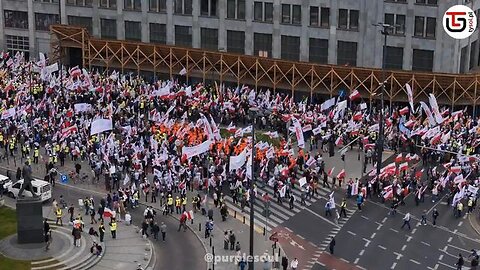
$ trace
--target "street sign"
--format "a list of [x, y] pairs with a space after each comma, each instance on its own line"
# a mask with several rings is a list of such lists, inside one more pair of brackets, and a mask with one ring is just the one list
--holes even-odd
[[68, 176], [66, 175], [61, 175], [60, 177], [61, 183], [67, 183], [68, 181]]

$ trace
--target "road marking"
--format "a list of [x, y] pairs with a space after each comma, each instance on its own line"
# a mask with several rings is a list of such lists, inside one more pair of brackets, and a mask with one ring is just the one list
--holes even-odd
[[437, 270], [439, 266], [439, 265], [440, 264], [435, 264], [434, 268], [432, 269]]
[[448, 246], [449, 246], [453, 248], [463, 251], [467, 253], [471, 253], [472, 251], [471, 250], [467, 250], [453, 245], [448, 244]]
[[357, 264], [360, 258], [356, 258], [354, 262], [354, 264]]
[[395, 259], [399, 260], [402, 256], [403, 258], [403, 255], [399, 253], [395, 252], [392, 252], [398, 257]]
[[439, 260], [442, 260], [444, 256], [442, 253], [439, 257]]
[[378, 227], [376, 229], [377, 231], [380, 230], [383, 225], [382, 224], [378, 225]]
[[359, 256], [362, 256], [363, 255], [365, 250], [363, 249], [359, 252]]
[[404, 246], [400, 249], [403, 251], [406, 249], [407, 245], [402, 245]]
[[348, 233], [354, 236], [356, 236], [356, 233], [349, 231], [347, 231]]
[[462, 226], [463, 222], [464, 221], [460, 221], [458, 225], [458, 227]]
[[363, 270], [367, 270], [367, 269], [361, 266], [357, 265], [356, 266], [356, 267], [362, 269]]
[[361, 217], [367, 220], [369, 220], [369, 218], [363, 215], [361, 215]]
[[387, 217], [385, 217], [382, 221], [382, 223], [385, 223], [387, 219]]
[[452, 232], [455, 234], [457, 234], [458, 230], [456, 229]]
[[430, 244], [423, 241], [421, 241], [421, 243], [427, 246], [432, 246]]
[[418, 265], [422, 264], [421, 263], [412, 259], [408, 260]]
[[303, 240], [305, 240], [305, 237], [302, 236], [298, 234], [295, 235], [297, 236]]
[[397, 263], [395, 262], [394, 262], [391, 267], [390, 269], [394, 269], [396, 267]]
[[284, 227], [285, 229], [292, 233], [294, 232], [290, 229], [291, 228], [286, 227]]
[[450, 238], [446, 241], [449, 243], [451, 242], [453, 238], [452, 237], [448, 237]]
[[412, 235], [413, 234], [415, 233], [417, 229], [415, 227], [412, 231]]
[[388, 249], [387, 248], [383, 246], [379, 245], [378, 246], [378, 247], [384, 250]]
[[438, 263], [451, 269], [458, 269], [450, 265], [446, 264], [442, 262], [438, 262]]
[[408, 235], [407, 242], [410, 242], [412, 238], [413, 237], [409, 236]]
[[369, 247], [367, 246], [369, 245], [371, 241], [365, 238], [361, 238], [365, 241], [366, 241], [365, 247]]
[[309, 212], [319, 218], [336, 227], [340, 227], [339, 225], [324, 217], [323, 216], [316, 213], [310, 209], [309, 208], [305, 208], [305, 210]]
[[376, 233], [373, 233], [370, 238], [373, 239], [376, 235]]
[[395, 232], [398, 233], [399, 231], [392, 228], [390, 228], [390, 230]]
[[341, 258], [339, 259], [347, 263], [351, 263], [349, 261], [343, 258]]

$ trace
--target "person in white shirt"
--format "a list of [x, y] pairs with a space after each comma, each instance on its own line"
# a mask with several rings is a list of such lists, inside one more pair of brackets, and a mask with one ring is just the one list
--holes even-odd
[[128, 211], [125, 215], [125, 219], [126, 225], [131, 225], [131, 223], [132, 219], [130, 214]]
[[291, 263], [290, 266], [292, 270], [296, 270], [298, 266], [298, 261], [296, 257]]

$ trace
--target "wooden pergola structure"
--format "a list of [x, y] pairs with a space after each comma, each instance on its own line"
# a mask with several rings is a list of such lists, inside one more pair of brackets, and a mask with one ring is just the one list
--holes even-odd
[[[186, 69], [186, 78], [212, 79], [221, 82], [231, 82], [239, 85], [244, 84], [259, 87], [268, 87], [274, 91], [280, 89], [289, 90], [294, 94], [298, 92], [309, 94], [337, 95], [340, 89], [345, 89], [348, 93], [356, 89], [361, 93], [362, 98], [371, 100], [378, 98], [381, 92], [382, 70], [378, 69], [315, 64], [313, 63], [289, 61], [190, 48], [135, 42], [99, 39], [91, 37], [85, 28], [65, 25], [51, 25], [51, 50], [50, 61], [57, 61], [64, 57], [65, 49], [70, 47], [82, 49], [83, 66], [89, 68], [97, 66], [103, 67], [107, 70], [131, 71], [136, 70], [138, 74], [142, 71], [148, 71], [157, 74], [167, 74], [171, 77], [177, 76], [181, 70]], [[450, 106], [459, 105], [477, 105], [480, 97], [480, 75], [472, 74], [455, 74], [429, 73], [405, 71], [389, 71], [385, 73], [386, 83], [385, 99], [391, 102], [398, 101], [407, 102], [405, 84], [411, 84], [415, 101], [428, 100], [428, 96], [431, 92], [436, 96], [439, 104]]]

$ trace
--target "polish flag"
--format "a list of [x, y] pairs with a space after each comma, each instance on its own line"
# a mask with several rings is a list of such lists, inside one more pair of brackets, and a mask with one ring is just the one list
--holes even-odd
[[399, 163], [403, 161], [403, 155], [401, 152], [395, 159], [395, 163]]
[[406, 107], [405, 107], [401, 109], [400, 109], [399, 113], [400, 111], [400, 115], [406, 115], [409, 111], [409, 109], [407, 105]]
[[458, 184], [464, 182], [465, 180], [463, 176], [463, 174], [460, 174], [456, 176], [453, 181], [454, 181], [455, 184]]
[[227, 131], [231, 133], [235, 133], [236, 132], [236, 128], [233, 124], [233, 123], [232, 121], [226, 129]]
[[461, 166], [454, 166], [456, 167], [452, 167], [451, 166], [450, 171], [456, 174], [459, 174], [461, 171]]
[[289, 114], [284, 114], [281, 116], [282, 120], [282, 121], [286, 122], [291, 121], [289, 120], [293, 117]]
[[4, 91], [7, 92], [8, 95], [8, 92], [14, 89], [13, 82], [11, 79], [8, 84], [5, 86]]
[[369, 138], [370, 137], [366, 136], [362, 138], [362, 143], [365, 144], [363, 145], [368, 144], [369, 140]]
[[189, 210], [191, 211], [186, 211], [181, 214], [188, 220], [192, 220], [194, 219], [193, 210]]
[[371, 149], [373, 149], [375, 146], [375, 144], [371, 143], [373, 144], [365, 144], [365, 146], [364, 146], [366, 150]]
[[350, 101], [354, 101], [356, 99], [361, 97], [361, 96], [358, 90], [354, 90], [350, 95], [349, 97]]
[[361, 112], [357, 112], [353, 117], [353, 121], [360, 121], [362, 119], [363, 115]]
[[409, 128], [413, 127], [416, 122], [412, 120], [407, 121], [404, 125], [404, 126]]
[[344, 169], [342, 169], [337, 175], [337, 179], [341, 179], [345, 178], [346, 174]]
[[438, 144], [436, 143], [440, 142], [441, 139], [443, 134], [441, 133], [440, 133], [436, 135], [430, 140], [430, 144], [433, 145]]
[[340, 136], [336, 139], [335, 144], [337, 146], [339, 146], [344, 143], [343, 142], [342, 136]]
[[184, 190], [186, 188], [186, 184], [185, 181], [182, 181], [178, 186], [178, 187], [180, 190]]
[[331, 176], [332, 175], [335, 168], [336, 167], [332, 167], [332, 168], [328, 170], [327, 174], [330, 178]]
[[385, 200], [387, 200], [393, 198], [393, 187], [394, 186], [390, 185], [386, 187], [385, 186], [383, 196]]
[[399, 170], [400, 172], [408, 169], [408, 162], [405, 162], [399, 165]]
[[82, 73], [82, 71], [78, 68], [80, 67], [76, 66], [72, 68], [69, 71], [70, 76], [75, 77], [77, 77], [81, 75]]
[[72, 134], [76, 132], [78, 132], [78, 130], [77, 125], [73, 125], [73, 126], [62, 129], [62, 138], [66, 138], [70, 136]]
[[422, 177], [424, 169], [421, 170], [416, 172], [415, 174], [415, 178], [420, 179]]
[[103, 216], [107, 218], [115, 218], [116, 214], [116, 212], [106, 207], [104, 209]]

